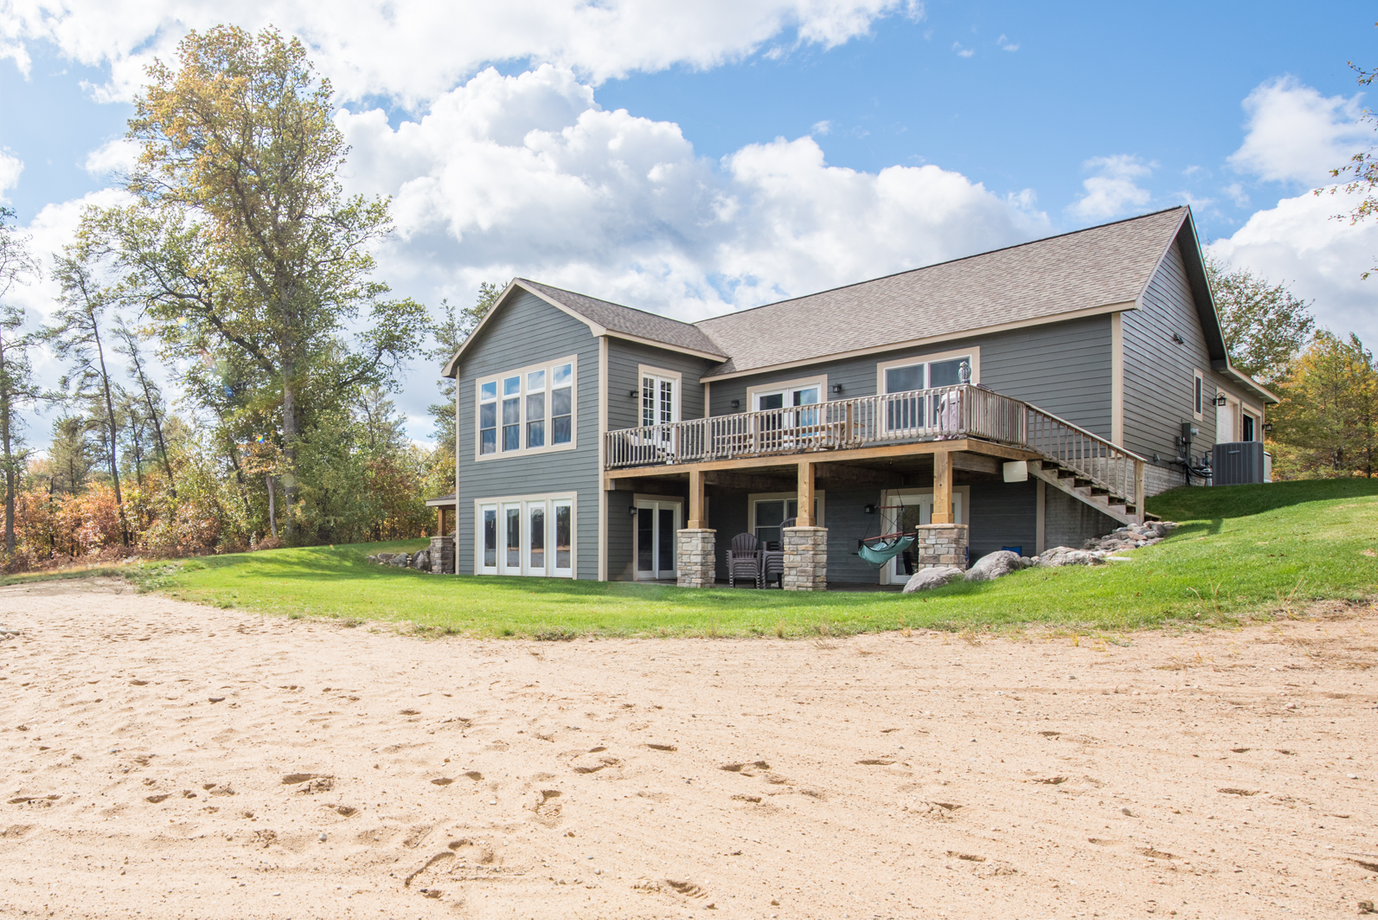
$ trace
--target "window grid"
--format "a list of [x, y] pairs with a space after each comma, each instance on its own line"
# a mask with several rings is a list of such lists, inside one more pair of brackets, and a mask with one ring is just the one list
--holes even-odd
[[478, 381], [478, 452], [480, 456], [498, 454], [515, 454], [573, 445], [573, 416], [574, 358], [569, 358], [553, 364], [508, 373]]

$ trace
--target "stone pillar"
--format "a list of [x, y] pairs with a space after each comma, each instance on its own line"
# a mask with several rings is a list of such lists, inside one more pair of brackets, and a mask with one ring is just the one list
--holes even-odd
[[694, 528], [678, 530], [677, 559], [677, 583], [678, 587], [699, 588], [713, 588], [716, 578], [715, 529]]
[[455, 570], [455, 548], [453, 536], [430, 537], [430, 546], [431, 572], [435, 574], [453, 574]]
[[931, 524], [918, 526], [916, 545], [917, 570], [942, 566], [953, 566], [964, 570], [968, 567], [967, 552], [969, 544], [968, 526], [951, 524]]
[[785, 590], [808, 591], [826, 591], [827, 553], [827, 527], [784, 527], [783, 532], [784, 569], [782, 585]]

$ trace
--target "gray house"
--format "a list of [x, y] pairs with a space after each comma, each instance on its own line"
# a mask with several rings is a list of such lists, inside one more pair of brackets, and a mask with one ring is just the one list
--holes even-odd
[[[1189, 210], [1185, 206], [737, 312], [691, 324], [520, 278], [513, 281], [443, 372], [457, 381], [455, 562], [458, 573], [666, 581], [700, 587], [726, 575], [728, 543], [742, 532], [780, 550], [786, 588], [819, 589], [829, 583], [902, 584], [915, 567], [1010, 547], [1029, 554], [1143, 520], [1145, 497], [1185, 483], [1216, 441], [1260, 440], [1269, 391], [1230, 365]], [[860, 554], [861, 542], [899, 533], [916, 537], [910, 549], [876, 566]]]

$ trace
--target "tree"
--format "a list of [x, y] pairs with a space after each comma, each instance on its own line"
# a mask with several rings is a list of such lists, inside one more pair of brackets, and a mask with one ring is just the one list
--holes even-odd
[[[479, 287], [478, 297], [472, 306], [454, 311], [447, 301], [442, 301], [442, 309], [447, 317], [433, 328], [435, 346], [426, 352], [426, 357], [436, 363], [446, 362], [456, 354], [463, 343], [492, 308], [504, 289], [502, 285], [483, 281]], [[439, 449], [453, 457], [456, 448], [455, 413], [455, 383], [451, 378], [439, 377], [438, 387], [442, 396], [442, 401], [427, 407], [434, 421], [434, 429]]]
[[29, 251], [28, 238], [17, 233], [12, 225], [16, 213], [9, 207], [0, 207], [0, 465], [4, 478], [4, 528], [5, 550], [9, 558], [15, 554], [15, 506], [20, 474], [28, 459], [20, 434], [23, 408], [38, 399], [39, 391], [34, 382], [28, 352], [35, 343], [34, 335], [24, 330], [26, 316], [23, 309], [8, 300], [15, 283], [38, 274], [38, 266]]
[[[1347, 216], [1352, 224], [1357, 224], [1378, 212], [1378, 147], [1372, 147], [1365, 151], [1360, 151], [1352, 155], [1348, 163], [1330, 170], [1332, 178], [1348, 180], [1324, 189], [1317, 189], [1312, 193], [1334, 195], [1338, 189], [1343, 189], [1346, 193], [1363, 195]], [[1362, 86], [1370, 86], [1378, 76], [1378, 68], [1366, 70], [1349, 61], [1349, 67], [1357, 73], [1357, 82]], [[1374, 124], [1378, 129], [1378, 114], [1366, 109], [1363, 114], [1363, 120]], [[1366, 280], [1375, 269], [1363, 271], [1361, 277]]]
[[1354, 475], [1359, 472], [1371, 478], [1378, 463], [1378, 372], [1373, 355], [1354, 334], [1344, 339], [1322, 329], [1295, 363], [1284, 390], [1285, 398], [1273, 411], [1274, 439], [1289, 448], [1287, 465], [1296, 467], [1295, 473], [1314, 476]]
[[1245, 269], [1235, 269], [1222, 260], [1208, 257], [1206, 267], [1213, 298], [1217, 307], [1227, 347], [1234, 365], [1246, 373], [1263, 381], [1279, 379], [1305, 344], [1315, 325], [1307, 302], [1295, 297], [1283, 283], [1273, 284]]
[[[139, 396], [148, 415], [144, 416], [152, 427], [158, 449], [168, 480], [168, 486], [172, 497], [176, 498], [175, 480], [163, 432], [161, 392], [156, 383], [149, 378], [144, 363], [138, 334], [121, 321], [117, 321], [114, 331], [117, 339], [115, 350], [129, 360], [129, 370], [138, 389]], [[143, 414], [131, 403], [131, 418]]]
[[59, 305], [53, 316], [55, 321], [44, 336], [54, 344], [58, 356], [73, 363], [72, 369], [62, 377], [61, 384], [71, 399], [89, 403], [94, 411], [88, 414], [101, 431], [103, 451], [106, 455], [115, 500], [128, 543], [128, 530], [124, 515], [118, 461], [119, 427], [120, 416], [116, 410], [116, 389], [105, 360], [105, 342], [102, 337], [108, 312], [114, 301], [111, 291], [101, 284], [85, 254], [69, 248], [56, 260], [54, 276], [61, 286]]
[[[330, 83], [315, 75], [301, 43], [268, 29], [254, 36], [235, 26], [189, 33], [179, 45], [176, 69], [159, 61], [148, 69], [149, 83], [137, 98], [128, 136], [140, 146], [138, 165], [126, 186], [136, 202], [128, 207], [89, 216], [83, 231], [89, 245], [108, 245], [125, 273], [124, 295], [140, 301], [167, 354], [189, 360], [232, 363], [237, 372], [252, 371], [248, 386], [277, 406], [284, 467], [283, 487], [290, 510], [297, 488], [297, 450], [319, 398], [339, 400], [360, 387], [387, 385], [398, 365], [416, 350], [426, 325], [424, 308], [410, 300], [388, 300], [389, 287], [372, 277], [376, 265], [369, 249], [392, 230], [385, 198], [345, 197], [336, 175], [349, 152], [333, 120]], [[345, 329], [367, 307], [370, 315], [352, 345], [346, 342]]]

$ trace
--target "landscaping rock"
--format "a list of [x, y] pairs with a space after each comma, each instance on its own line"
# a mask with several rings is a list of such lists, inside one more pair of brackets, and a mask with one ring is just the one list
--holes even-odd
[[1048, 550], [1034, 558], [1034, 565], [1041, 567], [1055, 567], [1067, 565], [1095, 565], [1102, 564], [1107, 553], [1099, 551], [1079, 550], [1064, 546], [1059, 546]]
[[395, 554], [389, 553], [380, 553], [375, 556], [369, 556], [370, 559], [379, 563], [380, 564], [389, 564]]
[[422, 550], [414, 554], [411, 561], [411, 567], [416, 570], [421, 571], [429, 571], [430, 567], [430, 552], [427, 550]]
[[394, 556], [387, 563], [396, 567], [408, 567], [410, 560], [410, 556], [406, 553], [402, 553]]
[[982, 557], [965, 573], [965, 580], [969, 582], [989, 581], [1023, 568], [1023, 561], [1020, 555], [1008, 550], [1001, 550]]
[[952, 566], [939, 566], [921, 570], [915, 573], [908, 581], [902, 591], [906, 594], [941, 587], [962, 576], [962, 570]]

